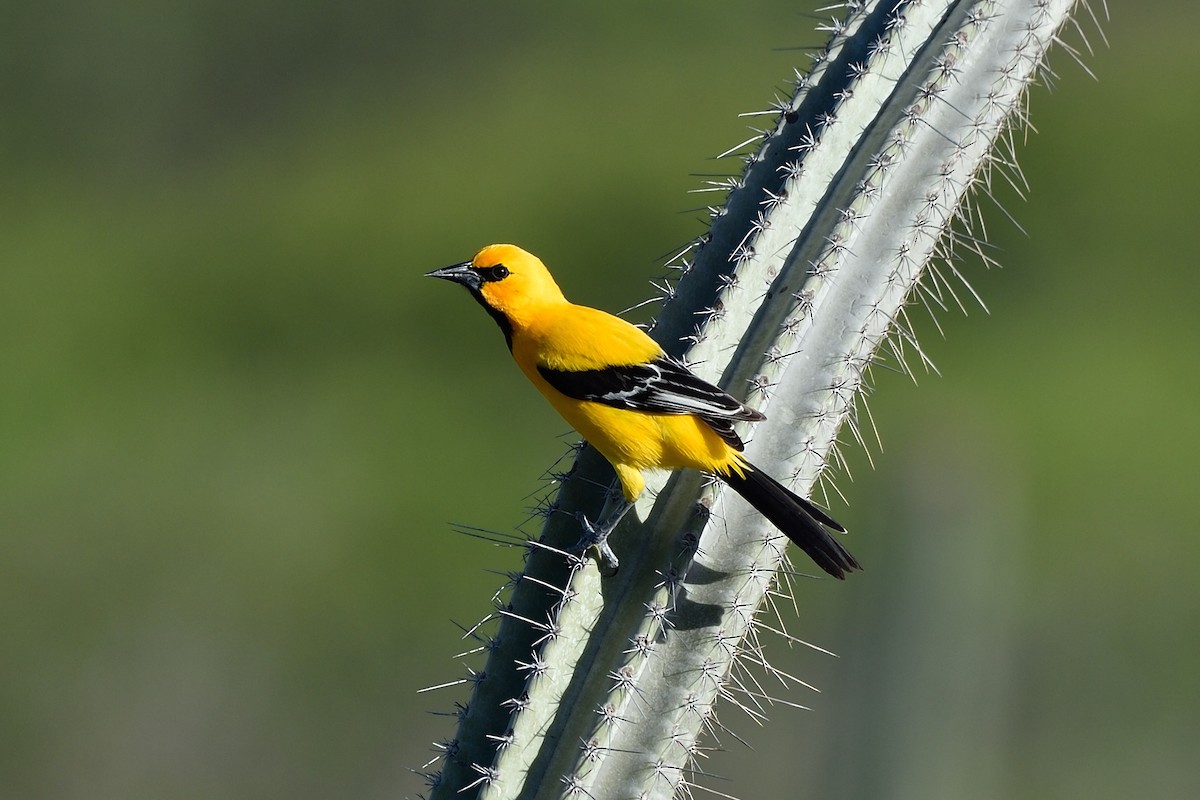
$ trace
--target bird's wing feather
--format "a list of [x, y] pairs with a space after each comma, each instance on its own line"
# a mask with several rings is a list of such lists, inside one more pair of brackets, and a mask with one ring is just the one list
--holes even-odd
[[538, 373], [553, 389], [570, 398], [639, 412], [674, 415], [695, 415], [709, 425], [715, 433], [736, 450], [743, 450], [743, 444], [733, 429], [734, 420], [758, 421], [765, 418], [761, 413], [746, 406], [719, 388], [698, 377], [680, 363], [663, 354], [658, 344], [642, 330], [620, 318], [584, 306], [565, 306], [560, 313], [543, 321], [538, 340], [543, 346], [536, 352], [534, 364]]
[[590, 401], [625, 409], [661, 414], [694, 414], [710, 422], [741, 420], [759, 421], [765, 418], [761, 413], [746, 406], [722, 390], [695, 375], [681, 364], [664, 355], [644, 363], [619, 365], [587, 370], [564, 370], [538, 365], [538, 372], [556, 390], [574, 399]]

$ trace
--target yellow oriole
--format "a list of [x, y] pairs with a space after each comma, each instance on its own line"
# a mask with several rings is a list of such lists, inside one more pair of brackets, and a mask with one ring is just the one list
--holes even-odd
[[539, 258], [511, 244], [494, 244], [480, 250], [472, 260], [431, 272], [427, 275], [461, 283], [497, 322], [521, 371], [573, 427], [614, 466], [625, 501], [597, 527], [580, 518], [604, 565], [614, 571], [618, 562], [605, 540], [646, 486], [641, 470], [693, 468], [717, 475], [790, 538], [824, 570], [838, 579], [861, 566], [824, 526], [843, 532], [844, 528], [818, 508], [751, 465], [742, 455], [743, 443], [733, 429], [734, 421], [762, 421], [765, 416], [700, 378], [671, 357], [643, 330], [611, 314], [569, 302]]

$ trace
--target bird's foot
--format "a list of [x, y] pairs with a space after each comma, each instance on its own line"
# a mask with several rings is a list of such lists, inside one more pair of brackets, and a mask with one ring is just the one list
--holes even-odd
[[611, 524], [606, 523], [598, 525], [594, 524], [582, 513], [577, 513], [577, 518], [583, 530], [584, 534], [578, 543], [568, 550], [574, 554], [582, 554], [590, 548], [595, 548], [597, 553], [597, 564], [603, 576], [615, 575], [619, 567], [619, 561], [607, 541], [609, 536], [619, 519], [611, 520]]

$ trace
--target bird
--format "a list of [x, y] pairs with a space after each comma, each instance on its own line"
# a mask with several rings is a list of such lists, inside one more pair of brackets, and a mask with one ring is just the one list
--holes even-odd
[[607, 518], [595, 524], [580, 514], [584, 534], [580, 547], [595, 546], [602, 571], [614, 573], [620, 563], [606, 540], [645, 488], [644, 470], [693, 468], [715, 476], [740, 495], [808, 555], [822, 570], [838, 579], [862, 567], [829, 530], [844, 533], [846, 529], [809, 500], [802, 498], [750, 463], [743, 455], [744, 444], [734, 429], [735, 421], [760, 422], [766, 416], [701, 378], [668, 354], [641, 328], [612, 314], [568, 301], [541, 259], [513, 244], [491, 244], [478, 251], [472, 259], [425, 274], [462, 285], [499, 325], [516, 365], [562, 417], [611, 463], [622, 491]]

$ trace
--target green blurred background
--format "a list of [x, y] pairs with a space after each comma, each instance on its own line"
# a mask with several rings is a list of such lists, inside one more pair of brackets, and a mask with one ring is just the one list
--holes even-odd
[[[15, 0], [0, 21], [0, 259], [0, 798], [402, 797], [416, 795], [431, 741], [452, 735], [452, 720], [428, 714], [466, 697], [462, 690], [417, 696], [418, 688], [464, 676], [457, 623], [474, 623], [519, 554], [453, 533], [450, 521], [506, 530], [524, 522], [531, 495], [572, 437], [513, 370], [495, 327], [460, 290], [419, 277], [492, 241], [518, 241], [546, 258], [571, 296], [615, 311], [645, 299], [665, 253], [701, 231], [697, 174], [734, 169], [711, 158], [747, 135], [738, 113], [763, 108], [821, 38], [810, 6], [782, 2], [522, 3], [41, 2]], [[714, 788], [742, 797], [1200, 797], [1200, 554], [1195, 455], [1199, 403], [1194, 163], [1200, 62], [1192, 55], [1197, 6], [1153, 2], [1112, 8], [1108, 46], [1085, 58], [1095, 82], [1063, 50], [1055, 53], [1056, 88], [1032, 93], [1033, 133], [1019, 151], [1032, 191], [1024, 202], [999, 180], [994, 191], [1029, 235], [984, 201], [1002, 269], [963, 268], [991, 310], [939, 314], [945, 337], [918, 312], [924, 344], [943, 374], [911, 380], [879, 370], [871, 410], [885, 446], [868, 461], [853, 446], [834, 506], [867, 570], [846, 583], [804, 581], [785, 617], [792, 632], [839, 653], [840, 659], [778, 644], [776, 662], [824, 689], [784, 694], [814, 710], [777, 709], [766, 728], [727, 707], [721, 746], [703, 765]]]

